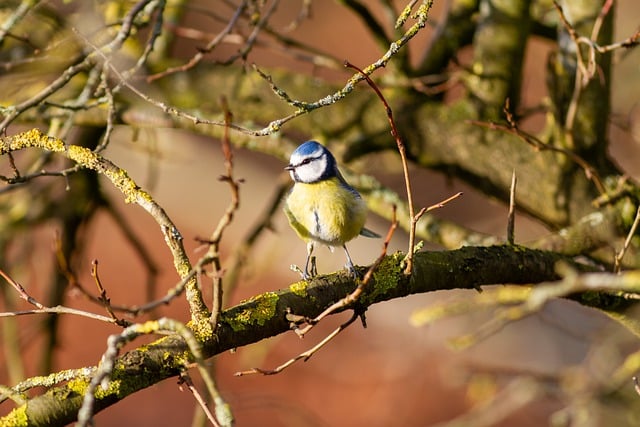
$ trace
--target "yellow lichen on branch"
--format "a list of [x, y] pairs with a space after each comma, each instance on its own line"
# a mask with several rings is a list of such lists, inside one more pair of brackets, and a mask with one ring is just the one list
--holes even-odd
[[15, 135], [7, 137], [0, 138], [0, 155], [5, 154], [9, 152], [21, 150], [27, 148], [38, 147], [53, 152], [61, 152], [65, 151], [65, 146], [64, 142], [56, 138], [48, 136], [40, 131], [41, 130], [35, 128]]

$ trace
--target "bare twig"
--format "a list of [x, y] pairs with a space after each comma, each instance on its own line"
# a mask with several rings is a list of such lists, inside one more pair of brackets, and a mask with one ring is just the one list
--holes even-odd
[[[393, 57], [422, 29], [426, 26], [429, 11], [432, 4], [432, 0], [426, 0], [418, 9], [414, 15], [416, 22], [409, 28], [396, 40], [390, 44], [388, 49], [379, 59], [351, 77], [342, 88], [335, 92], [314, 102], [304, 102], [300, 101], [297, 110], [286, 116], [272, 121], [261, 129], [253, 130], [234, 124], [228, 124], [223, 121], [205, 119], [197, 115], [182, 111], [163, 102], [156, 100], [129, 83], [125, 77], [119, 71], [112, 67], [113, 74], [120, 79], [123, 85], [130, 89], [137, 96], [160, 109], [166, 113], [176, 117], [180, 117], [191, 121], [195, 124], [205, 124], [219, 126], [227, 126], [232, 129], [249, 135], [258, 136], [270, 135], [280, 130], [284, 124], [302, 115], [307, 114], [319, 108], [334, 104], [344, 98], [355, 89], [355, 85], [380, 68], [384, 68]], [[104, 55], [101, 51], [97, 51], [98, 55]]]
[[[59, 233], [56, 233], [54, 242], [56, 258], [59, 270], [66, 279], [70, 288], [79, 293], [89, 301], [99, 304], [104, 305], [104, 303], [99, 296], [96, 296], [83, 287], [83, 285], [79, 282], [75, 273], [71, 268], [62, 250]], [[110, 308], [114, 311], [124, 312], [130, 315], [136, 315], [143, 311], [135, 307], [131, 307], [109, 304]], [[137, 249], [138, 245], [133, 245]], [[122, 323], [127, 321], [121, 320]], [[139, 245], [139, 242], [135, 242]]]
[[156, 281], [159, 271], [158, 267], [152, 256], [136, 234], [135, 224], [130, 224], [112, 202], [106, 200], [106, 210], [122, 233], [124, 237], [133, 248], [139, 257], [146, 271], [147, 276], [145, 290], [146, 297], [144, 301], [150, 301], [155, 298], [156, 288]]
[[5, 18], [0, 28], [0, 45], [4, 43], [4, 40], [7, 35], [10, 34], [11, 29], [25, 17], [32, 9], [37, 2], [30, 2], [24, 1], [17, 5], [12, 7], [15, 7], [12, 14]]
[[416, 219], [416, 223], [424, 214], [429, 212], [433, 210], [443, 208], [447, 204], [452, 201], [463, 195], [463, 192], [459, 192], [441, 201], [427, 207], [422, 208], [414, 217]]
[[[572, 39], [576, 47], [576, 61], [577, 65], [573, 92], [567, 110], [564, 124], [565, 136], [570, 142], [569, 147], [573, 146], [572, 142], [573, 138], [572, 131], [575, 120], [577, 114], [579, 97], [582, 91], [595, 72], [595, 60], [589, 62], [589, 67], [585, 66], [582, 56], [580, 45], [580, 38], [573, 27], [569, 22], [566, 17], [561, 6], [554, 0], [553, 4], [558, 12], [565, 28]], [[589, 51], [593, 54], [593, 48]]]
[[160, 306], [169, 304], [173, 299], [179, 296], [183, 293], [186, 286], [193, 281], [199, 271], [201, 271], [202, 265], [196, 264], [188, 273], [184, 275], [178, 283], [168, 290], [165, 296], [152, 301], [149, 301], [139, 306], [134, 306], [130, 308], [132, 314], [136, 315], [150, 311]]
[[345, 60], [345, 66], [356, 70], [360, 73], [377, 95], [383, 104], [385, 108], [387, 116], [391, 129], [391, 133], [396, 142], [401, 159], [403, 170], [409, 213], [411, 220], [411, 224], [409, 232], [409, 245], [406, 262], [405, 274], [411, 274], [413, 265], [413, 256], [415, 249], [415, 229], [417, 221], [413, 204], [413, 197], [407, 159], [405, 146], [397, 130], [393, 116], [393, 112], [380, 90], [370, 77], [361, 69]]
[[96, 285], [98, 289], [99, 295], [98, 299], [103, 305], [109, 315], [114, 321], [117, 325], [125, 327], [130, 325], [130, 322], [123, 319], [119, 319], [115, 314], [111, 306], [110, 300], [107, 296], [106, 291], [102, 285], [98, 272], [98, 260], [96, 259], [92, 261], [91, 277], [93, 277]]
[[[415, 213], [413, 202], [413, 197], [406, 153], [406, 149], [397, 129], [395, 123], [392, 110], [378, 87], [372, 79], [355, 65], [345, 61], [345, 66], [359, 71], [366, 80], [369, 85], [375, 92], [385, 107], [386, 112], [391, 129], [391, 133], [396, 142], [401, 159], [403, 169], [406, 192], [407, 192], [407, 203], [410, 217], [409, 238], [409, 245], [404, 273], [408, 275], [411, 274], [413, 265], [413, 258], [416, 248], [415, 241], [416, 229], [417, 223], [424, 213], [439, 207], [460, 196], [462, 193], [457, 194], [436, 205], [426, 208], [421, 209], [418, 213]], [[394, 222], [395, 220], [395, 206], [394, 208]]]
[[41, 310], [46, 308], [42, 304], [37, 301], [27, 293], [23, 286], [18, 283], [17, 281], [12, 278], [1, 269], [0, 270], [0, 275], [10, 284], [14, 287], [18, 293], [20, 297], [29, 303]]
[[58, 77], [32, 97], [12, 107], [8, 113], [4, 115], [4, 119], [0, 123], [0, 135], [5, 134], [8, 125], [16, 119], [20, 115], [31, 108], [37, 105], [66, 85], [73, 77], [82, 72], [89, 70], [93, 66], [91, 57], [87, 56], [82, 60], [70, 66]]
[[640, 29], [633, 34], [633, 35], [622, 41], [603, 46], [595, 46], [596, 50], [601, 53], [605, 53], [611, 51], [622, 48], [629, 48], [637, 46], [640, 42]]
[[614, 272], [619, 273], [621, 268], [622, 259], [627, 251], [635, 234], [637, 229], [640, 222], [640, 205], [639, 203], [633, 223], [628, 233], [622, 248], [615, 254], [614, 259]]
[[299, 24], [304, 20], [311, 17], [312, 14], [311, 9], [312, 0], [303, 0], [298, 14], [292, 22], [288, 24], [285, 31], [292, 31], [298, 28]]
[[0, 312], [0, 317], [9, 317], [39, 314], [69, 314], [109, 323], [117, 323], [113, 318], [104, 316], [81, 310], [63, 306], [47, 307], [41, 307], [43, 308], [29, 310], [25, 310], [6, 312]]
[[[572, 139], [571, 131], [575, 122], [578, 108], [578, 102], [582, 91], [596, 74], [598, 70], [598, 65], [596, 61], [596, 52], [605, 53], [620, 48], [634, 46], [638, 44], [640, 36], [640, 30], [622, 42], [601, 46], [597, 42], [597, 40], [605, 18], [608, 14], [613, 4], [613, 0], [606, 0], [601, 9], [599, 14], [594, 23], [590, 37], [580, 36], [567, 18], [562, 8], [558, 2], [554, 0], [553, 4], [559, 15], [564, 27], [575, 45], [576, 65], [577, 63], [574, 88], [572, 95], [566, 114], [564, 126], [567, 138]], [[582, 45], [587, 47], [586, 59], [583, 58]]]
[[[259, 12], [260, 19], [253, 25], [253, 29], [250, 35], [248, 36], [244, 45], [238, 52], [222, 62], [223, 65], [227, 65], [232, 63], [238, 59], [246, 60], [247, 56], [256, 42], [259, 34], [267, 25], [269, 20], [276, 10], [279, 4], [279, 0], [274, 0], [267, 8]], [[254, 6], [258, 4], [254, 2], [250, 2]]]
[[512, 177], [510, 189], [509, 209], [508, 213], [507, 232], [507, 243], [511, 245], [515, 244], [515, 221], [516, 189], [517, 181], [516, 174], [514, 169], [512, 173]]
[[204, 399], [195, 386], [191, 378], [186, 371], [180, 374], [180, 381], [179, 385], [183, 383], [187, 385], [187, 388], [192, 394], [196, 400], [196, 401], [205, 414], [210, 423], [216, 427], [220, 427], [220, 425], [215, 418], [209, 409]]
[[[223, 297], [223, 286], [222, 282], [223, 270], [219, 252], [220, 244], [224, 232], [228, 226], [232, 223], [235, 213], [239, 207], [240, 202], [239, 187], [240, 181], [235, 179], [233, 175], [233, 156], [231, 148], [229, 132], [229, 126], [226, 126], [222, 141], [222, 149], [224, 157], [225, 175], [220, 176], [220, 180], [228, 183], [231, 194], [231, 200], [224, 214], [220, 219], [216, 228], [208, 241], [209, 247], [207, 258], [210, 258], [213, 268], [212, 278], [213, 282], [213, 297], [210, 321], [215, 330], [222, 309]], [[232, 118], [232, 114], [229, 109], [226, 99], [221, 99], [222, 108], [225, 114], [225, 124], [230, 125]]]
[[169, 68], [161, 72], [148, 76], [146, 81], [150, 82], [174, 73], [186, 71], [194, 67], [204, 59], [205, 55], [214, 49], [231, 33], [242, 14], [247, 9], [247, 1], [243, 0], [240, 4], [228, 22], [225, 28], [221, 31], [204, 47], [198, 50], [196, 54], [184, 64]]
[[606, 0], [602, 7], [598, 16], [594, 23], [591, 34], [590, 39], [595, 42], [597, 39], [604, 22], [605, 17], [607, 16], [610, 11], [613, 4], [613, 0]]
[[259, 368], [255, 368], [245, 371], [236, 372], [233, 376], [243, 376], [253, 374], [272, 375], [277, 374], [300, 360], [306, 361], [329, 342], [350, 325], [361, 315], [355, 310], [350, 319], [346, 322], [342, 324], [316, 345], [310, 349], [298, 355], [272, 370], [267, 370]]
[[572, 151], [567, 149], [549, 144], [542, 141], [538, 138], [520, 129], [517, 124], [509, 108], [509, 102], [508, 99], [505, 103], [504, 112], [508, 125], [503, 125], [498, 123], [469, 120], [468, 123], [494, 130], [499, 130], [516, 136], [533, 147], [538, 150], [548, 150], [554, 152], [560, 153], [566, 156], [572, 161], [582, 168], [587, 178], [592, 181], [600, 194], [605, 194], [606, 190], [602, 181], [597, 173], [596, 169], [580, 156]]

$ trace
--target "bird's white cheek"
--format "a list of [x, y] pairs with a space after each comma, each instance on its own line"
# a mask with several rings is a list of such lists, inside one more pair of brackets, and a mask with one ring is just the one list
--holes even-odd
[[313, 172], [313, 171], [310, 167], [310, 165], [302, 165], [304, 166], [299, 166], [295, 171], [299, 180], [303, 182], [310, 182], [314, 180], [315, 178]]

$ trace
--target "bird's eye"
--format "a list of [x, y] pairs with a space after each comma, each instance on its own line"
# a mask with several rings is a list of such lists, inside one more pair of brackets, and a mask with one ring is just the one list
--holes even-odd
[[310, 163], [312, 159], [308, 158], [304, 159], [301, 163], [301, 165], [305, 165]]

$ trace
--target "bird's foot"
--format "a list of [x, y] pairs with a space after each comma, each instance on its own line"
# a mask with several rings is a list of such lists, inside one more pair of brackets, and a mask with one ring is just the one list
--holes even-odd
[[310, 271], [306, 271], [309, 276], [309, 278], [313, 278], [313, 277], [317, 276], [318, 272], [317, 273], [316, 258], [315, 256], [311, 256], [310, 261], [311, 266]]
[[308, 273], [309, 272], [304, 271], [298, 266], [294, 264], [292, 264], [289, 269], [300, 274], [301, 278], [306, 281], [307, 280], [308, 280], [311, 278]]
[[307, 281], [318, 275], [317, 274], [317, 270], [316, 266], [315, 257], [311, 257], [311, 268], [308, 266], [305, 267], [305, 270], [303, 270], [298, 266], [294, 264], [290, 265], [290, 269], [295, 272], [299, 273], [303, 280]]
[[352, 277], [356, 279], [360, 279], [362, 278], [360, 274], [352, 263], [347, 263], [346, 265], [345, 263], [345, 268]]

